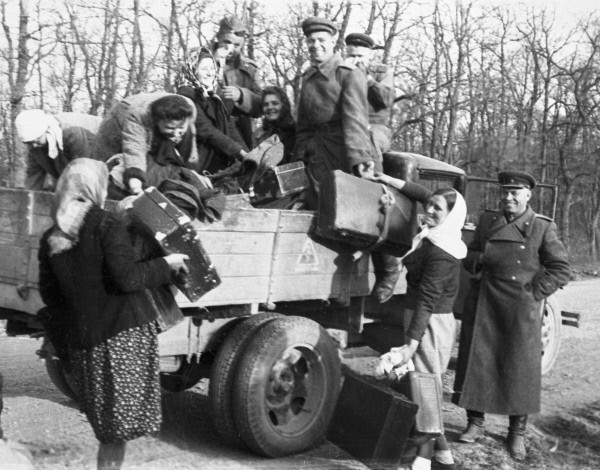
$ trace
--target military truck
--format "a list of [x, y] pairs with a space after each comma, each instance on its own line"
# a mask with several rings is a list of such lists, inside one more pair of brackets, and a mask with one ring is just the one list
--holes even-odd
[[[375, 278], [369, 255], [357, 258], [346, 246], [317, 237], [315, 230], [318, 214], [308, 211], [298, 211], [241, 208], [224, 211], [221, 221], [210, 223], [192, 222], [223, 283], [192, 304], [180, 293], [176, 298], [185, 316], [185, 320], [159, 335], [161, 384], [165, 391], [175, 393], [191, 388], [202, 378], [209, 377], [209, 396], [215, 426], [224, 439], [234, 444], [243, 444], [259, 454], [275, 457], [297, 452], [313, 447], [321, 441], [329, 423], [340, 387], [340, 349], [366, 344], [361, 334], [366, 324], [376, 322], [399, 324], [398, 314], [406, 287], [403, 275], [395, 290], [395, 296], [386, 304], [378, 304], [369, 297]], [[18, 189], [0, 188], [0, 318], [8, 319], [8, 335], [25, 334], [45, 338], [36, 316], [43, 305], [37, 288], [38, 272], [37, 253], [41, 234], [51, 225], [50, 210], [52, 194]], [[496, 207], [498, 198], [495, 181], [470, 177], [457, 167], [416, 154], [391, 152], [384, 156], [389, 171], [404, 167], [404, 176], [431, 188], [452, 186], [465, 195], [469, 210], [463, 236], [467, 242], [471, 236], [477, 216], [484, 209]], [[547, 372], [555, 361], [560, 343], [561, 313], [555, 298], [550, 296], [540, 311], [543, 332], [542, 357], [543, 371]], [[51, 381], [65, 394], [76, 400], [77, 392], [69, 367], [58, 359], [50, 342], [44, 338], [39, 352], [44, 359]], [[533, 199], [534, 210], [553, 217], [556, 206], [556, 186], [540, 183]], [[463, 294], [468, 283], [466, 274], [454, 313], [460, 318]]]

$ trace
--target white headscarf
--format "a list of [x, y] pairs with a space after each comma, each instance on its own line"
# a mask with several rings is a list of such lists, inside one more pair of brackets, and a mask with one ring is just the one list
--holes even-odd
[[53, 116], [46, 114], [42, 109], [32, 109], [20, 112], [15, 119], [15, 126], [18, 135], [22, 142], [30, 142], [40, 137], [45, 133], [47, 138], [48, 146], [48, 156], [54, 160], [63, 148], [63, 141], [62, 130], [57, 120]]
[[423, 225], [421, 230], [413, 239], [411, 249], [405, 254], [403, 258], [415, 250], [420, 246], [423, 239], [428, 239], [433, 244], [444, 250], [456, 259], [462, 259], [466, 257], [467, 252], [467, 248], [462, 239], [462, 231], [467, 213], [466, 204], [461, 194], [454, 190], [456, 194], [456, 200], [454, 206], [442, 223], [432, 228]]

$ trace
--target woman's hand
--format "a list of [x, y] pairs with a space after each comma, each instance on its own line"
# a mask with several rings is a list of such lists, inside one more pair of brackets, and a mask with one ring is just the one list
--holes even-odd
[[249, 153], [242, 149], [239, 153], [237, 157], [238, 160], [242, 161], [248, 154]]
[[241, 90], [236, 86], [224, 86], [222, 89], [223, 96], [225, 99], [229, 99], [236, 103], [240, 102], [242, 97]]
[[134, 195], [138, 195], [142, 193], [143, 191], [143, 184], [141, 180], [137, 178], [130, 178], [127, 183], [128, 187], [130, 193]]
[[187, 274], [189, 271], [185, 261], [190, 259], [188, 255], [177, 253], [173, 253], [175, 254], [170, 254], [164, 257], [165, 260], [169, 266], [172, 271], [176, 273], [182, 273]]

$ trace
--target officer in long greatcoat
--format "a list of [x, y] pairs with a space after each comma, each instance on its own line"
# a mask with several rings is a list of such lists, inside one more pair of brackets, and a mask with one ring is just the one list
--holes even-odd
[[307, 166], [316, 194], [324, 178], [332, 171], [338, 169], [359, 175], [369, 168], [373, 168], [373, 150], [369, 135], [368, 122], [367, 80], [365, 74], [334, 51], [337, 28], [334, 23], [324, 18], [313, 17], [304, 21], [302, 25], [313, 65], [303, 73], [298, 107], [296, 141], [294, 152], [294, 159], [304, 161]]
[[468, 271], [479, 276], [473, 282], [465, 303], [462, 321], [459, 353], [453, 402], [467, 410], [468, 426], [458, 440], [472, 443], [483, 435], [484, 412], [509, 415], [508, 449], [512, 457], [518, 460], [525, 458], [524, 435], [528, 414], [539, 412], [541, 388], [541, 309], [543, 300], [566, 284], [571, 276], [566, 250], [557, 235], [557, 227], [552, 220], [535, 213], [528, 204], [536, 180], [526, 173], [507, 171], [499, 173], [498, 177], [501, 188], [501, 211], [486, 211], [481, 216], [463, 265]]

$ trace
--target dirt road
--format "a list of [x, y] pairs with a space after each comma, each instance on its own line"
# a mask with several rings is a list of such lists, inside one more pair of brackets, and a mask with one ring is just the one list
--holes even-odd
[[[464, 412], [445, 400], [444, 413], [452, 448], [460, 469], [591, 469], [600, 469], [600, 340], [600, 279], [572, 282], [559, 296], [562, 310], [583, 312], [582, 328], [564, 328], [561, 354], [553, 370], [543, 380], [543, 412], [532, 418], [528, 438], [529, 456], [525, 462], [517, 464], [509, 458], [504, 448], [504, 439], [507, 423], [504, 417], [491, 416], [487, 421], [487, 435], [480, 444], [467, 445], [455, 443], [456, 437], [464, 425]], [[30, 451], [35, 465], [40, 469], [94, 469], [97, 444], [89, 424], [73, 403], [54, 388], [46, 374], [44, 364], [34, 353], [42, 344], [36, 340], [1, 337], [0, 342], [0, 367], [5, 377], [5, 409], [2, 418], [5, 436], [24, 445]], [[129, 445], [124, 469], [213, 469], [217, 470], [260, 469], [362, 469], [367, 468], [333, 445], [327, 442], [310, 452], [282, 459], [267, 460], [240, 450], [230, 449], [221, 444], [208, 417], [207, 381], [203, 381], [191, 391], [164, 397], [164, 424], [157, 438], [138, 439]], [[352, 369], [363, 370], [372, 359], [366, 347], [354, 352], [347, 352], [345, 361]], [[447, 374], [445, 386], [449, 391], [453, 380], [452, 371]]]

